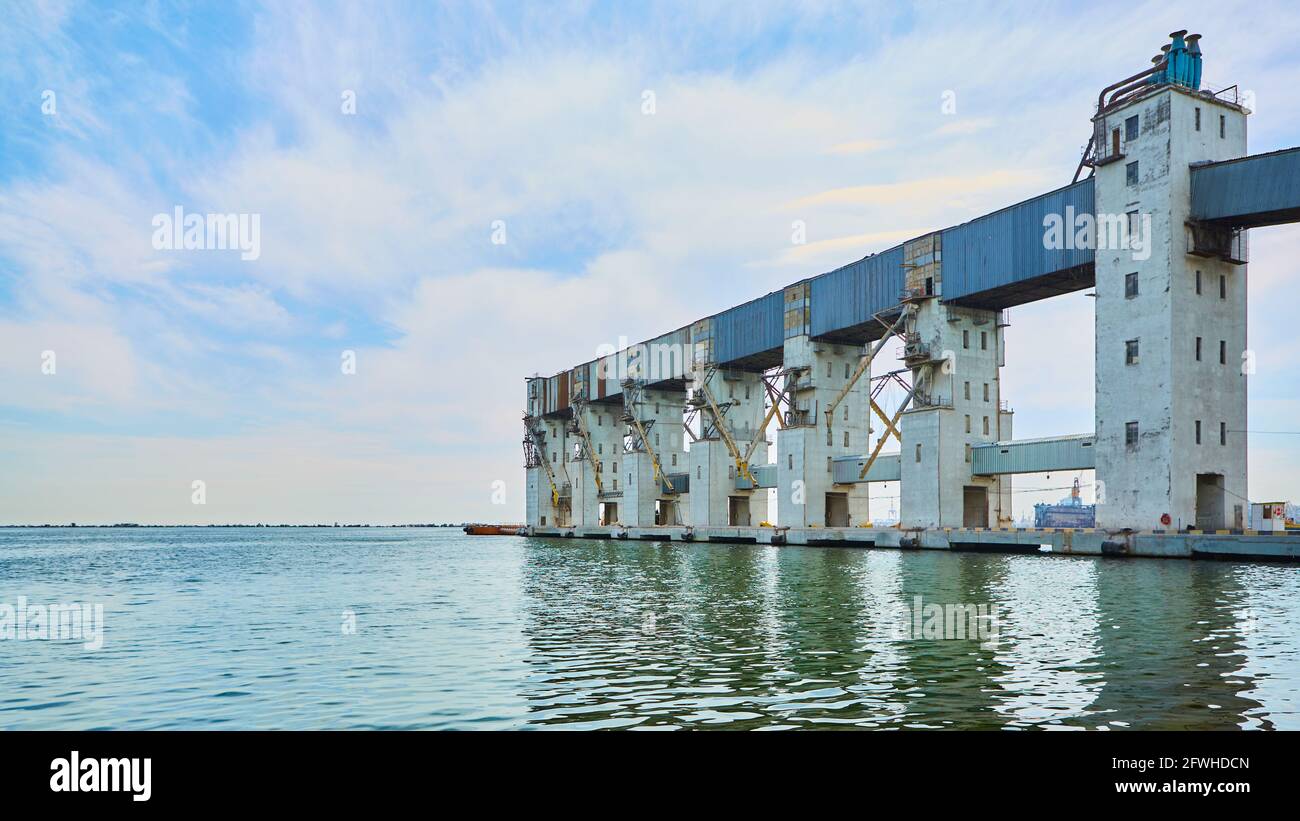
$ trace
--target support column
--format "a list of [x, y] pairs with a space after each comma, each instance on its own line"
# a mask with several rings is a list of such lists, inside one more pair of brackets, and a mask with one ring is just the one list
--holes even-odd
[[[605, 521], [620, 522], [623, 513], [621, 504], [626, 483], [618, 481], [623, 447], [623, 425], [620, 420], [621, 406], [608, 401], [574, 403], [574, 415], [569, 428], [571, 442], [569, 467], [573, 470], [575, 524], [586, 526], [599, 526]], [[589, 438], [592, 455], [588, 458], [582, 434], [583, 429]], [[600, 481], [598, 485], [594, 464], [600, 467]], [[602, 505], [614, 505], [605, 512], [604, 521], [602, 515]]]
[[839, 394], [858, 366], [863, 352], [860, 346], [831, 343], [812, 339], [809, 334], [809, 285], [801, 283], [785, 289], [785, 333], [783, 362], [793, 406], [786, 428], [777, 433], [777, 524], [793, 527], [848, 527], [869, 522], [868, 483], [834, 484], [831, 459], [838, 456], [860, 455], [867, 451], [869, 434], [869, 378], [858, 380], [836, 410], [836, 419], [828, 432], [821, 413]]
[[[707, 379], [708, 390], [718, 404], [728, 434], [743, 453], [755, 439], [764, 419], [766, 390], [760, 373], [698, 367], [691, 387], [697, 398], [694, 405], [699, 411], [701, 422], [701, 437], [690, 444], [689, 465], [691, 487], [689, 522], [693, 525], [726, 526], [756, 526], [768, 519], [767, 489], [737, 489], [736, 464], [700, 391], [701, 381]], [[768, 463], [768, 446], [765, 439], [757, 444], [750, 459], [751, 469]]]
[[912, 370], [912, 384], [917, 388], [910, 408], [902, 416], [900, 519], [903, 527], [994, 527], [1010, 522], [1010, 508], [1002, 477], [980, 477], [971, 474], [971, 445], [1008, 439], [1010, 412], [1002, 410], [999, 369], [1003, 362], [1003, 337], [1000, 313], [945, 304], [939, 299], [941, 281], [936, 280], [931, 295], [916, 293], [905, 341], [904, 360]]
[[1098, 490], [1097, 525], [1106, 528], [1241, 528], [1247, 517], [1246, 379], [1243, 366], [1246, 338], [1247, 295], [1244, 238], [1218, 226], [1190, 225], [1190, 164], [1244, 156], [1246, 152], [1246, 111], [1241, 107], [1178, 85], [1164, 85], [1094, 116], [1096, 243], [1096, 455]]
[[[686, 391], [661, 388], [637, 388], [624, 383], [625, 408], [621, 420], [626, 427], [623, 463], [621, 471], [624, 505], [621, 522], [630, 526], [676, 525], [686, 523], [686, 513], [680, 506], [683, 488], [674, 486], [673, 492], [668, 492], [661, 481], [656, 480], [651, 448], [658, 457], [662, 475], [686, 473], [682, 422]], [[642, 444], [636, 425], [631, 421], [634, 416], [649, 441]]]
[[545, 416], [544, 380], [539, 378], [527, 379], [527, 400], [524, 421], [525, 433], [523, 439], [526, 478], [525, 489], [526, 523], [535, 526], [566, 526], [572, 522], [572, 486], [566, 462], [567, 439], [565, 422], [557, 415]]

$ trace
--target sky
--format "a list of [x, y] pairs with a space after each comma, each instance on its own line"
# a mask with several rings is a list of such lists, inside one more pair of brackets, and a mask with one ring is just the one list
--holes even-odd
[[[1249, 142], [1252, 154], [1300, 144], [1298, 15], [1288, 3], [838, 3], [195, 3], [106, 4], [15, 0], [0, 21], [0, 523], [394, 523], [522, 520], [524, 379], [592, 360], [601, 346], [646, 339], [801, 279], [1070, 182], [1084, 144], [1097, 91], [1143, 68], [1175, 28], [1201, 32], [1207, 85], [1238, 85], [1255, 99]], [[1299, 500], [1299, 342], [1288, 326], [1300, 261], [1300, 227], [1286, 226], [1251, 232], [1249, 339], [1259, 368], [1248, 387], [1252, 431], [1249, 459], [1251, 498]], [[1078, 293], [1010, 310], [1003, 394], [1015, 411], [1016, 438], [1092, 431], [1093, 421], [1092, 300]], [[256, 215], [257, 251], [157, 247], [158, 217], [181, 212]], [[1064, 495], [1075, 474], [1016, 477], [1016, 515]], [[872, 490], [884, 512], [897, 484]], [[793, 221], [806, 224], [807, 243], [792, 244]]]

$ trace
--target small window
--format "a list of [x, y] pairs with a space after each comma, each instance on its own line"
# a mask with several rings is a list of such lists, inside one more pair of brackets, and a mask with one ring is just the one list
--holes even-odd
[[968, 464], [971, 461], [972, 447], [970, 443], [965, 444], [965, 460]]
[[750, 392], [752, 387], [746, 384], [744, 391], [744, 396], [747, 401], [751, 396]]
[[850, 446], [850, 431], [844, 431], [843, 439], [843, 443], [846, 448]]
[[843, 417], [844, 421], [848, 421], [849, 417], [849, 405], [845, 402]]
[[966, 381], [964, 384], [964, 397], [968, 402], [971, 398], [970, 389], [970, 382]]
[[1137, 237], [1140, 229], [1140, 223], [1139, 219], [1140, 213], [1137, 209], [1126, 213], [1127, 223], [1127, 235], [1131, 244], [1132, 238]]
[[832, 377], [832, 363], [828, 361], [827, 363], [826, 372], [828, 378]]
[[673, 466], [677, 466], [677, 455], [678, 454], [675, 453], [671, 454], [671, 465]]
[[1125, 365], [1137, 365], [1139, 361], [1139, 340], [1134, 339], [1125, 341]]
[[613, 478], [613, 490], [617, 491], [618, 487], [618, 482], [617, 478]]
[[851, 374], [850, 365], [847, 361], [844, 366], [844, 371], [845, 379], [848, 379]]
[[1202, 438], [1201, 433], [1202, 429], [1200, 420], [1195, 420], [1195, 443], [1199, 446], [1202, 442]]
[[1220, 442], [1221, 446], [1226, 445], [1226, 422], [1220, 422]]
[[984, 382], [983, 387], [983, 402], [990, 402], [990, 397], [989, 384]]
[[557, 459], [556, 452], [551, 452], [551, 462], [554, 463], [558, 460]]
[[1126, 274], [1125, 279], [1125, 297], [1129, 299], [1135, 298], [1139, 294], [1138, 273], [1134, 272]]
[[1221, 139], [1225, 138], [1226, 134], [1226, 115], [1220, 115], [1219, 120], [1219, 135]]
[[833, 470], [832, 457], [828, 456], [826, 460], [827, 472], [832, 474]]
[[655, 409], [654, 414], [659, 415], [661, 411], [660, 410], [660, 403], [655, 402]]
[[598, 455], [603, 455], [603, 443], [598, 443]]
[[617, 463], [618, 462], [614, 461], [611, 464], [612, 468], [611, 472], [616, 473], [618, 469], [617, 467]]
[[1220, 364], [1226, 364], [1226, 341], [1221, 339], [1219, 349], [1219, 358]]
[[1219, 293], [1220, 299], [1226, 299], [1226, 275], [1220, 275], [1219, 282]]
[[971, 417], [968, 413], [964, 418], [965, 424], [965, 431], [967, 434], [971, 433]]
[[702, 480], [702, 466], [697, 466], [697, 479]]
[[1198, 107], [1196, 107], [1194, 112], [1195, 126], [1195, 130], [1199, 132], [1201, 129], [1201, 109]]
[[660, 445], [660, 434], [656, 432], [655, 437], [655, 445], [657, 449]]
[[963, 348], [965, 349], [969, 349], [969, 331], [964, 328], [962, 332]]
[[597, 415], [598, 425], [599, 426], [603, 426], [603, 416], [601, 415]]
[[1202, 272], [1199, 270], [1195, 270], [1195, 292], [1198, 296], [1202, 294]]
[[1202, 360], [1202, 337], [1195, 337], [1195, 358], [1198, 362]]
[[981, 350], [987, 350], [987, 331], [981, 331]]
[[1139, 429], [1138, 422], [1134, 421], [1126, 422], [1126, 437], [1125, 441], [1127, 446], [1133, 446], [1138, 443]]
[[728, 465], [728, 479], [735, 479], [735, 465]]
[[788, 453], [788, 469], [793, 470], [793, 455]]
[[1137, 114], [1127, 118], [1125, 122], [1125, 138], [1126, 142], [1133, 141], [1138, 138], [1139, 130], [1139, 118]]
[[990, 421], [988, 416], [983, 416], [983, 435], [988, 436], [990, 433]]
[[1138, 184], [1138, 162], [1134, 161], [1126, 165], [1126, 185], [1130, 186], [1134, 186]]
[[922, 444], [918, 442], [915, 447], [915, 463], [921, 463]]

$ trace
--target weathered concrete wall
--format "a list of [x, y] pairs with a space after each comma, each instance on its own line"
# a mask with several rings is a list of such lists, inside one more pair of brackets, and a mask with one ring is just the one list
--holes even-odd
[[858, 455], [867, 452], [869, 443], [869, 377], [864, 374], [854, 385], [836, 410], [829, 434], [824, 413], [848, 382], [863, 356], [860, 347], [815, 341], [804, 334], [785, 339], [783, 366], [806, 368], [798, 377], [793, 395], [796, 406], [805, 413], [808, 424], [779, 431], [777, 435], [777, 518], [779, 524], [791, 526], [827, 526], [827, 493], [844, 494], [848, 508], [850, 525], [869, 521], [868, 484], [833, 484], [832, 457]]
[[[767, 490], [742, 491], [736, 489], [734, 460], [721, 436], [690, 443], [689, 464], [691, 479], [690, 513], [686, 521], [698, 525], [729, 525], [730, 497], [743, 497], [748, 500], [751, 523], [756, 524], [768, 518]], [[766, 391], [760, 375], [750, 372], [717, 370], [712, 373], [708, 387], [720, 407], [726, 408], [723, 418], [727, 430], [743, 453], [755, 436], [764, 419]], [[751, 459], [753, 465], [767, 464], [769, 447], [764, 440], [758, 445]], [[701, 410], [701, 417], [707, 417], [709, 411]], [[701, 368], [697, 372], [701, 377], [706, 371]]]
[[901, 520], [904, 527], [963, 527], [965, 487], [981, 487], [986, 495], [985, 520], [988, 526], [998, 526], [1000, 515], [1010, 519], [1009, 501], [1003, 492], [1004, 478], [972, 476], [969, 446], [1010, 437], [1000, 429], [1010, 416], [1001, 412], [1000, 372], [1003, 338], [997, 312], [947, 305], [934, 298], [917, 302], [909, 327], [929, 349], [932, 357], [945, 359], [944, 364], [913, 369], [913, 384], [921, 386], [912, 408], [901, 417], [902, 447]]
[[[1190, 163], [1239, 157], [1246, 152], [1246, 115], [1238, 108], [1178, 89], [1166, 89], [1107, 114], [1100, 132], [1107, 135], [1120, 128], [1124, 158], [1097, 168], [1096, 349], [1097, 522], [1099, 527], [1160, 528], [1162, 515], [1169, 514], [1172, 529], [1197, 525], [1197, 474], [1221, 474], [1223, 490], [1213, 492], [1227, 516], [1210, 526], [1233, 527], [1235, 505], [1246, 505], [1245, 433], [1229, 433], [1221, 445], [1220, 430], [1243, 431], [1246, 427], [1246, 379], [1241, 373], [1241, 356], [1246, 346], [1246, 269], [1226, 262], [1190, 255], [1186, 223], [1190, 208]], [[1149, 225], [1150, 238], [1135, 248], [1117, 247], [1103, 226], [1107, 220], [1128, 224], [1136, 211], [1135, 226]], [[1138, 138], [1124, 140], [1126, 119], [1139, 117]], [[1137, 274], [1137, 294], [1126, 291], [1126, 275]], [[1126, 342], [1137, 342], [1137, 362], [1128, 361]], [[1127, 424], [1137, 422], [1137, 442], [1127, 442]], [[1129, 164], [1137, 162], [1137, 180], [1130, 180]], [[1196, 356], [1196, 337], [1201, 337], [1200, 361]], [[1200, 443], [1196, 441], [1196, 422], [1201, 422]]]
[[[568, 511], [561, 511], [553, 504], [550, 485], [543, 467], [526, 468], [526, 523], [531, 524], [542, 524], [559, 525], [568, 524], [573, 515]], [[555, 481], [560, 488], [571, 481], [566, 458], [567, 439], [564, 421], [559, 419], [544, 419], [540, 423], [543, 434], [539, 455], [546, 459], [555, 475]]]

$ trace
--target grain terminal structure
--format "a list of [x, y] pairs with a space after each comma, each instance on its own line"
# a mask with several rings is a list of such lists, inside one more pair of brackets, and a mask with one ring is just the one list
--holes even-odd
[[[1245, 107], [1237, 89], [1202, 89], [1199, 36], [1176, 31], [1148, 68], [1108, 87], [1099, 95], [1088, 146], [1072, 184], [948, 229], [936, 231], [548, 378], [528, 378], [524, 445], [530, 534], [945, 547], [979, 545], [1085, 552], [1300, 557], [1300, 538], [1248, 533], [1247, 454], [1246, 229], [1300, 220], [1300, 148], [1247, 156]], [[1086, 288], [1095, 288], [1096, 424], [1093, 432], [1017, 442], [1001, 380], [1006, 308]], [[1011, 529], [1010, 474], [1095, 468], [1098, 493], [1095, 529], [1045, 531]], [[899, 482], [901, 511], [897, 528], [870, 528], [869, 482]], [[902, 340], [903, 368], [873, 378], [871, 364], [892, 338]], [[888, 414], [876, 398], [885, 384], [901, 385], [906, 398]], [[898, 452], [881, 455], [891, 438]]]

